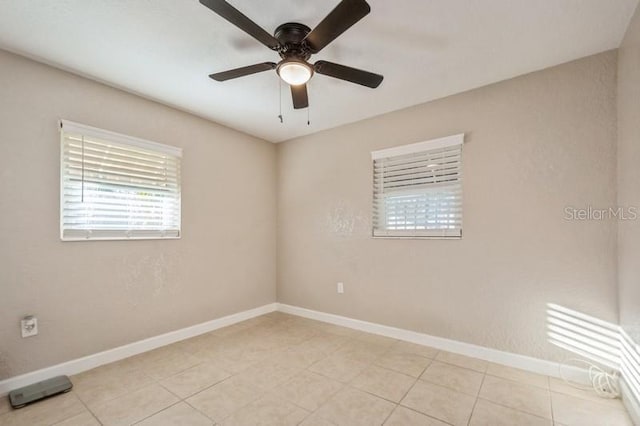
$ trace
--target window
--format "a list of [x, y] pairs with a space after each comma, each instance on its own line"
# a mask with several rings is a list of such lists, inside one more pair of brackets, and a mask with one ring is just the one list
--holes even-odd
[[373, 152], [373, 237], [442, 238], [462, 238], [462, 173], [461, 169], [463, 134], [402, 146]]
[[61, 124], [61, 198], [60, 231], [62, 240], [149, 239], [179, 238], [181, 234], [181, 206], [180, 175], [181, 149], [119, 134], [63, 120]]

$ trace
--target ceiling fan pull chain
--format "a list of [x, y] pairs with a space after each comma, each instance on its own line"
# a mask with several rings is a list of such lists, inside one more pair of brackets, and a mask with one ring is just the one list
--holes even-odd
[[307, 109], [307, 125], [310, 126], [310, 106], [308, 106]]
[[279, 113], [278, 117], [280, 120], [281, 124], [283, 123], [282, 108], [282, 81], [279, 77], [278, 79], [279, 83]]

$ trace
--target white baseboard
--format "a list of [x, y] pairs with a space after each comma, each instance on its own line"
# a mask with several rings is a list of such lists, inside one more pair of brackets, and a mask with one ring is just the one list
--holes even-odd
[[[430, 335], [350, 318], [279, 303], [273, 303], [153, 337], [42, 369], [0, 381], [0, 396], [5, 395], [11, 390], [59, 375], [74, 375], [90, 369], [148, 351], [268, 313], [278, 311], [371, 333], [464, 355], [548, 376], [559, 377], [559, 367], [557, 363]], [[585, 370], [574, 367], [563, 368], [563, 374], [574, 382], [588, 383], [588, 374]]]
[[[468, 356], [552, 377], [560, 377], [559, 363], [512, 353], [421, 333], [350, 318], [294, 306], [278, 303], [278, 311], [328, 323], [413, 343], [432, 347], [437, 349]], [[562, 368], [562, 372], [565, 377], [575, 382], [589, 384], [588, 370], [580, 368], [567, 366]]]
[[9, 391], [59, 375], [73, 375], [106, 364], [177, 342], [189, 338], [240, 322], [277, 310], [277, 303], [267, 305], [233, 314], [220, 318], [146, 339], [66, 362], [0, 381], [0, 396], [6, 395]]

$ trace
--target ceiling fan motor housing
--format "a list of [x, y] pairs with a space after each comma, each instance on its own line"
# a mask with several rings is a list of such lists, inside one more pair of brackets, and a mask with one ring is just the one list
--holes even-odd
[[281, 48], [279, 51], [280, 56], [285, 59], [295, 58], [304, 61], [308, 61], [312, 54], [311, 49], [306, 43], [305, 38], [311, 29], [304, 24], [289, 22], [278, 26], [274, 33], [275, 38], [280, 42]]

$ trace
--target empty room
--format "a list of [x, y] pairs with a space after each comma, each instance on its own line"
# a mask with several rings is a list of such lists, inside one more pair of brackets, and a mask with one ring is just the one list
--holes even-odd
[[125, 0], [0, 0], [0, 426], [186, 425], [427, 426], [640, 426], [640, 0]]

